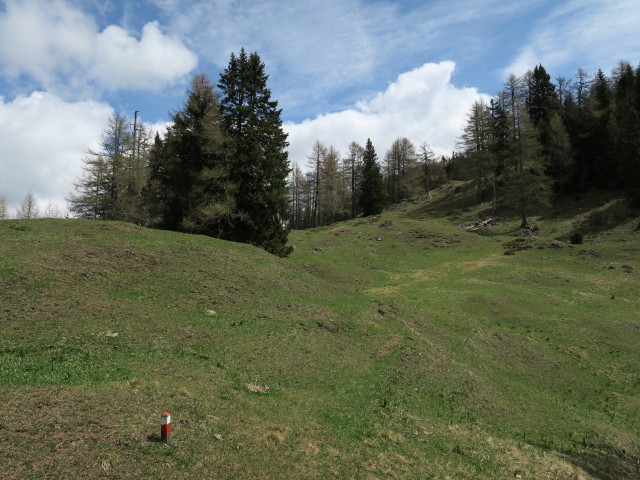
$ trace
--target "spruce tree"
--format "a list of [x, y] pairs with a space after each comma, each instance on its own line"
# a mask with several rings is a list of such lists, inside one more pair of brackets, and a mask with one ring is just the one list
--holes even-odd
[[271, 99], [271, 93], [267, 86], [268, 76], [265, 72], [265, 66], [256, 52], [247, 55], [242, 48], [238, 56], [232, 53], [229, 64], [222, 74], [218, 85], [222, 93], [221, 110], [226, 128], [231, 140], [230, 165], [231, 179], [237, 187], [236, 204], [238, 215], [234, 220], [231, 239], [252, 244], [280, 256], [287, 256], [291, 250], [287, 245], [289, 211], [288, 206], [287, 178], [290, 170], [287, 151], [287, 134], [282, 130], [281, 110], [277, 108], [278, 102]]
[[386, 203], [386, 195], [384, 182], [377, 159], [377, 155], [370, 139], [368, 138], [363, 155], [363, 160], [362, 179], [360, 189], [360, 207], [364, 216], [375, 215], [380, 214], [383, 210]]
[[150, 176], [145, 194], [150, 214], [156, 226], [166, 229], [198, 233], [227, 239], [231, 234], [231, 223], [235, 215], [234, 192], [233, 184], [229, 179], [229, 167], [227, 153], [228, 140], [225, 135], [219, 108], [218, 96], [206, 74], [199, 74], [192, 79], [187, 100], [182, 109], [172, 115], [173, 124], [169, 128], [163, 142], [158, 136], [151, 151], [149, 166]]
[[536, 127], [540, 126], [541, 121], [548, 125], [550, 121], [553, 113], [558, 111], [560, 104], [553, 84], [550, 79], [550, 75], [546, 71], [542, 65], [538, 65], [534, 69], [528, 81], [528, 109], [530, 117]]

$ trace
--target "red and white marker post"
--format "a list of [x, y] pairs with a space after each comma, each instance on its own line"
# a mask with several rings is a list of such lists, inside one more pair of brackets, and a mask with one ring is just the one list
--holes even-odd
[[169, 443], [170, 439], [171, 423], [171, 417], [170, 413], [163, 413], [161, 416], [161, 441], [165, 443]]

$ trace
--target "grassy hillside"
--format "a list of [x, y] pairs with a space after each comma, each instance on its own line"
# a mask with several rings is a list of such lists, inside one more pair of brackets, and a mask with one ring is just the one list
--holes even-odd
[[[452, 184], [441, 189], [431, 198], [405, 202], [381, 215], [291, 234], [292, 258], [281, 260], [248, 246], [117, 223], [50, 220], [0, 221], [0, 403], [0, 442], [3, 454], [0, 478], [318, 478], [603, 479], [640, 478], [640, 306], [638, 276], [640, 269], [639, 218], [615, 198], [572, 199], [537, 220], [536, 228], [523, 237], [516, 219], [506, 218], [479, 234], [459, 228], [487, 212], [469, 203], [465, 184]], [[167, 410], [174, 417], [172, 444], [159, 443], [159, 415]], [[578, 230], [585, 243], [571, 247], [565, 240]]]

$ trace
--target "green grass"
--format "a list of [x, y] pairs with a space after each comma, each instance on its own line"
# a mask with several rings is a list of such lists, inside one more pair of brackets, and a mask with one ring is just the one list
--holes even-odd
[[[115, 223], [53, 220], [0, 221], [0, 314], [3, 332], [0, 342], [0, 440], [4, 454], [0, 478], [155, 478], [168, 472], [175, 478], [462, 478], [611, 479], [640, 478], [640, 327], [638, 214], [605, 193], [568, 201], [537, 218], [538, 234], [521, 240], [518, 218], [507, 216], [483, 234], [466, 232], [459, 226], [487, 213], [487, 205], [475, 206], [468, 184], [450, 184], [435, 192], [432, 199], [412, 199], [376, 216], [290, 234], [294, 252], [290, 259], [278, 259], [250, 246]], [[172, 444], [159, 443], [159, 415], [171, 411], [174, 422]], [[566, 241], [576, 231], [584, 234], [584, 243], [571, 247]], [[268, 393], [251, 392], [247, 385], [268, 386]]]

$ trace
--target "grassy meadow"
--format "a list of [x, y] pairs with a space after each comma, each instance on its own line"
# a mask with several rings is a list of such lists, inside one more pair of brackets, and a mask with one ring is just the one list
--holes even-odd
[[[0, 221], [0, 447], [0, 479], [148, 478], [295, 479], [640, 479], [640, 213], [628, 210], [623, 200], [603, 193], [566, 201], [537, 218], [535, 228], [522, 234], [517, 217], [506, 216], [478, 233], [462, 229], [488, 214], [488, 204], [474, 205], [470, 184], [454, 183], [442, 187], [430, 198], [416, 198], [392, 207], [381, 215], [289, 234], [294, 253], [283, 260], [252, 247], [199, 236], [151, 230], [124, 223], [71, 220]], [[171, 443], [160, 443], [160, 414], [173, 414]], [[568, 239], [579, 231], [584, 243], [571, 246]]]

